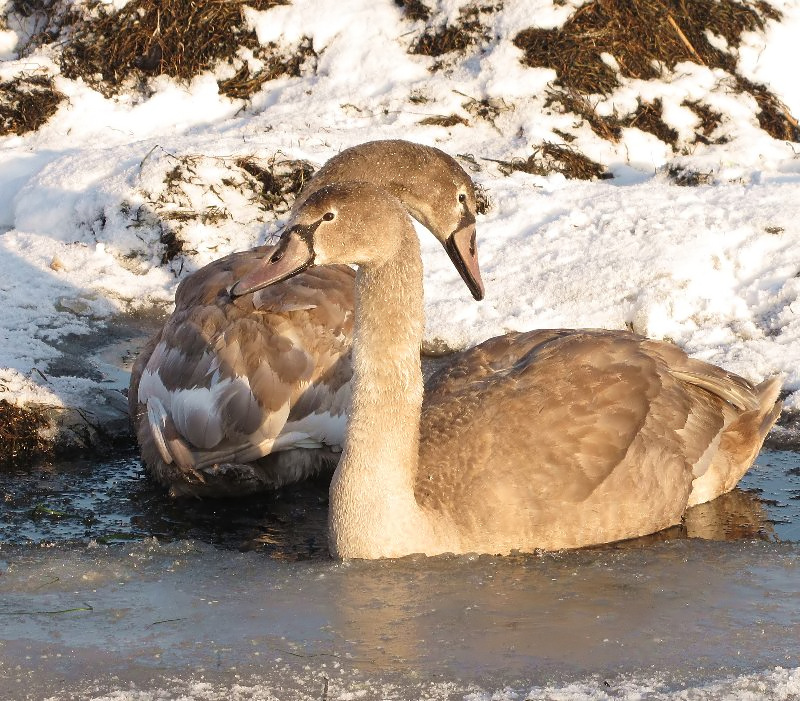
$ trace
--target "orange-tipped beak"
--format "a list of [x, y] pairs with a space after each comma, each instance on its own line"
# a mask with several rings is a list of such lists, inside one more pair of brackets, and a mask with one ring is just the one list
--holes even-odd
[[479, 301], [484, 298], [484, 288], [480, 273], [476, 240], [476, 226], [474, 220], [453, 233], [446, 241], [445, 250], [475, 299]]
[[230, 289], [230, 293], [233, 298], [239, 297], [292, 277], [312, 265], [314, 260], [314, 255], [309, 243], [310, 238], [304, 228], [294, 227], [284, 233], [279, 242], [250, 272], [236, 282]]

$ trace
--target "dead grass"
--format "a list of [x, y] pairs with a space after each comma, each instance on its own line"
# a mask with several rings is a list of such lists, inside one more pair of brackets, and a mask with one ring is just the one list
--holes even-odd
[[[246, 28], [242, 13], [245, 5], [257, 10], [265, 10], [277, 5], [286, 4], [287, 0], [134, 0], [117, 11], [100, 1], [76, 9], [56, 3], [50, 3], [50, 34], [59, 33], [66, 37], [61, 56], [61, 72], [68, 78], [81, 78], [107, 96], [115, 94], [132, 82], [144, 90], [143, 84], [150, 76], [165, 75], [187, 81], [225, 61], [238, 68], [233, 78], [221, 82], [221, 91], [233, 97], [249, 98], [265, 82], [281, 75], [298, 75], [308, 58], [316, 55], [307, 39], [294, 51], [283, 53], [276, 45], [260, 46], [254, 32]], [[242, 48], [249, 49], [257, 60], [263, 63], [263, 69], [251, 70], [238, 54]]]
[[677, 185], [682, 186], [695, 187], [701, 185], [708, 185], [714, 183], [714, 177], [712, 172], [702, 172], [691, 169], [681, 165], [672, 164], [667, 167], [666, 171], [667, 177]]
[[301, 191], [307, 181], [313, 176], [315, 169], [309, 162], [300, 160], [282, 159], [276, 157], [265, 163], [260, 162], [253, 158], [241, 158], [236, 161], [236, 165], [249, 175], [260, 187], [258, 194], [263, 210], [278, 214], [288, 211], [291, 207], [297, 194]]
[[701, 60], [705, 65], [722, 68], [733, 74], [736, 67], [733, 55], [716, 48], [709, 42], [706, 31], [724, 37], [730, 47], [738, 48], [742, 32], [763, 29], [766, 19], [776, 18], [779, 14], [766, 3], [741, 3], [730, 0], [694, 0], [690, 4], [680, 0], [639, 0], [635, 2], [616, 2], [612, 0], [595, 0], [580, 7], [563, 26], [555, 29], [530, 28], [519, 33], [513, 42], [524, 51], [526, 64], [534, 66], [546, 66], [556, 70], [559, 84], [585, 93], [609, 93], [619, 85], [615, 70], [603, 61], [601, 54], [610, 54], [619, 65], [621, 74], [631, 78], [652, 79], [661, 76], [662, 67], [672, 69], [679, 62]]
[[662, 114], [663, 107], [660, 99], [656, 99], [653, 103], [641, 102], [635, 112], [624, 119], [620, 120], [620, 124], [626, 127], [636, 128], [651, 133], [663, 142], [668, 144], [674, 148], [677, 144], [679, 135], [677, 131], [670, 127], [664, 122]]
[[608, 179], [613, 177], [604, 167], [566, 144], [556, 144], [549, 142], [545, 142], [535, 148], [532, 154], [526, 159], [517, 159], [510, 161], [497, 161], [499, 170], [507, 176], [516, 171], [544, 176], [554, 173], [560, 173], [569, 179], [593, 180], [598, 179]]
[[431, 12], [430, 8], [419, 0], [395, 0], [395, 4], [402, 9], [406, 18], [413, 21], [419, 20], [426, 21], [430, 18]]
[[244, 63], [233, 77], [219, 82], [220, 92], [234, 99], [248, 99], [259, 90], [267, 82], [282, 76], [297, 77], [301, 75], [304, 68], [309, 62], [315, 63], [318, 56], [313, 47], [312, 39], [304, 37], [299, 44], [290, 51], [282, 51], [280, 47], [273, 43], [256, 49], [255, 54], [263, 64], [263, 68], [252, 70], [248, 63]]
[[686, 101], [682, 104], [693, 111], [698, 117], [700, 121], [699, 128], [695, 130], [694, 142], [706, 144], [715, 143], [719, 144], [727, 142], [727, 138], [723, 136], [715, 139], [711, 138], [713, 133], [722, 122], [723, 116], [721, 113], [707, 105], [698, 101]]
[[48, 426], [49, 422], [41, 413], [31, 409], [17, 406], [2, 398], [0, 402], [0, 468], [5, 468], [28, 464], [34, 459], [48, 452], [51, 445], [41, 437], [40, 430]]
[[598, 136], [613, 142], [619, 142], [623, 127], [637, 128], [653, 134], [658, 138], [673, 147], [677, 146], [679, 136], [677, 131], [667, 125], [663, 119], [663, 106], [661, 100], [657, 99], [650, 103], [640, 101], [636, 110], [632, 113], [623, 117], [616, 115], [605, 116], [597, 113], [595, 104], [586, 96], [573, 89], [552, 89], [548, 93], [545, 103], [547, 107], [558, 107], [563, 111], [575, 114], [584, 119]]
[[481, 215], [485, 214], [492, 209], [493, 203], [486, 189], [482, 185], [476, 184], [475, 188], [476, 208], [477, 214]]
[[[490, 17], [502, 7], [502, 3], [472, 3], [461, 8], [457, 20], [451, 24], [444, 24], [428, 27], [410, 49], [410, 53], [434, 57], [440, 57], [448, 53], [457, 52], [462, 53], [479, 42], [488, 40], [490, 31], [487, 25]], [[416, 19], [423, 19], [428, 20], [430, 16], [424, 18], [418, 13]], [[405, 5], [417, 5], [413, 2], [405, 2], [401, 1]], [[410, 18], [408, 8], [405, 15]]]
[[441, 115], [435, 115], [424, 118], [418, 122], [421, 125], [429, 125], [445, 127], [452, 127], [458, 125], [469, 125], [469, 121], [463, 117], [455, 114], [452, 114], [447, 116]]
[[[797, 140], [800, 135], [796, 122], [779, 100], [764, 87], [737, 76], [735, 53], [715, 47], [708, 39], [708, 33], [722, 37], [732, 51], [739, 46], [742, 32], [762, 30], [766, 21], [780, 19], [780, 13], [766, 2], [738, 2], [732, 0], [642, 0], [635, 2], [616, 2], [612, 0], [595, 0], [582, 5], [561, 27], [554, 29], [528, 28], [514, 38], [514, 44], [524, 52], [523, 62], [528, 65], [549, 67], [556, 71], [559, 100], [566, 108], [588, 119], [593, 129], [605, 138], [614, 137], [614, 126], [606, 124], [601, 117], [590, 118], [585, 96], [593, 94], [608, 95], [619, 85], [617, 70], [603, 59], [604, 53], [613, 57], [622, 76], [647, 80], [658, 78], [684, 60], [724, 70], [736, 77], [737, 89], [753, 95], [760, 107], [759, 122], [774, 138]], [[653, 129], [667, 136], [661, 126], [653, 122], [653, 114], [640, 113], [638, 120], [649, 132]]]
[[0, 136], [11, 134], [21, 135], [39, 128], [55, 113], [65, 96], [55, 89], [53, 78], [47, 75], [19, 75], [8, 81], [0, 83]]
[[[177, 274], [182, 273], [184, 257], [197, 253], [188, 246], [184, 232], [186, 227], [196, 223], [212, 226], [233, 218], [227, 206], [229, 195], [243, 196], [259, 210], [265, 220], [270, 215], [280, 215], [289, 210], [297, 194], [314, 173], [314, 167], [306, 161], [284, 159], [277, 155], [267, 160], [248, 156], [231, 159], [215, 159], [198, 155], [175, 155], [163, 152], [171, 165], [164, 170], [163, 187], [154, 192], [143, 191], [144, 204], [135, 207], [125, 204], [122, 212], [130, 221], [129, 227], [142, 230], [140, 237], [144, 242], [157, 236], [159, 261], [162, 266], [168, 266]], [[209, 179], [202, 171], [209, 161], [223, 161], [224, 175], [220, 178]], [[196, 204], [201, 191], [203, 201], [216, 203], [200, 209]]]
[[800, 141], [800, 126], [795, 118], [784, 104], [764, 86], [753, 82], [741, 76], [736, 76], [737, 88], [752, 95], [759, 107], [759, 112], [756, 114], [760, 127], [774, 138], [779, 140]]

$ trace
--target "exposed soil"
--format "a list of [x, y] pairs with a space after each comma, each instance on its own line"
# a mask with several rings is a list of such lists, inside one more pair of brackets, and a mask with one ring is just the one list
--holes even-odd
[[28, 464], [33, 460], [41, 457], [49, 452], [49, 446], [42, 436], [40, 431], [48, 426], [48, 420], [43, 414], [32, 408], [18, 406], [5, 399], [0, 399], [0, 468], [5, 468]]

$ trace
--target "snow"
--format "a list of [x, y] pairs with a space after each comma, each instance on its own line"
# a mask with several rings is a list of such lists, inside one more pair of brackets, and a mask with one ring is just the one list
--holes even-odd
[[[527, 26], [558, 27], [581, 2], [507, 0], [492, 20], [493, 42], [462, 57], [445, 57], [443, 70], [430, 71], [434, 59], [407, 53], [421, 24], [405, 21], [393, 0], [299, 1], [262, 12], [247, 9], [247, 18], [262, 43], [275, 42], [287, 50], [309, 36], [318, 55], [317, 73], [271, 81], [248, 104], [221, 96], [210, 72], [185, 85], [163, 77], [151, 81], [152, 96], [105, 98], [82, 82], [59, 77], [57, 64], [45, 53], [18, 58], [13, 52], [27, 37], [15, 23], [0, 31], [0, 79], [40, 71], [56, 75], [56, 87], [67, 96], [54, 117], [35, 133], [0, 138], [0, 388], [13, 400], [85, 406], [100, 381], [57, 374], [51, 369], [68, 334], [98, 334], [120, 314], [169, 308], [176, 286], [185, 274], [224, 254], [263, 242], [282, 222], [260, 209], [236, 159], [307, 159], [317, 166], [342, 149], [370, 139], [405, 138], [437, 146], [457, 156], [489, 194], [493, 207], [477, 222], [487, 300], [475, 304], [439, 246], [427, 235], [423, 247], [426, 269], [427, 339], [459, 348], [510, 330], [552, 326], [626, 328], [676, 342], [692, 354], [757, 381], [779, 373], [789, 393], [785, 406], [800, 410], [800, 145], [773, 139], [758, 127], [755, 100], [732, 92], [730, 75], [688, 62], [660, 81], [623, 80], [612, 96], [596, 98], [600, 114], [635, 109], [638, 100], [663, 100], [665, 121], [688, 141], [698, 121], [682, 102], [699, 99], [728, 115], [713, 137], [726, 136], [726, 143], [694, 144], [678, 155], [652, 135], [629, 127], [617, 145], [602, 139], [577, 117], [544, 105], [551, 69], [523, 67], [512, 37]], [[740, 71], [768, 85], [797, 116], [800, 110], [797, 76], [800, 0], [786, 0], [782, 23], [768, 22], [766, 33], [747, 35], [740, 51]], [[499, 171], [496, 162], [527, 157], [541, 141], [562, 142], [554, 128], [575, 135], [574, 147], [611, 168], [615, 180], [584, 182]], [[188, 253], [161, 264], [160, 224], [191, 211], [222, 214], [191, 219], [178, 227]], [[669, 164], [708, 174], [712, 184], [679, 188], [663, 172]], [[425, 116], [458, 114], [470, 123], [449, 128], [418, 124]], [[439, 16], [456, 17], [464, 2], [442, 0]], [[122, 390], [126, 379], [121, 375], [103, 386]], [[179, 167], [183, 180], [171, 184], [169, 173]]]

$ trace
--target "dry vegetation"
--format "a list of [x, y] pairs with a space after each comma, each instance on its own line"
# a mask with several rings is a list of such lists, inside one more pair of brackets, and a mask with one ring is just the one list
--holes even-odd
[[671, 164], [666, 169], [666, 175], [671, 181], [680, 186], [689, 186], [693, 187], [701, 185], [712, 184], [714, 181], [713, 173], [696, 171], [681, 165]]
[[[766, 2], [736, 2], [732, 0], [696, 0], [689, 4], [681, 0], [643, 0], [633, 3], [595, 0], [580, 7], [563, 26], [556, 29], [530, 28], [519, 33], [513, 41], [524, 53], [524, 61], [527, 65], [548, 67], [557, 71], [556, 89], [551, 100], [584, 117], [596, 132], [607, 138], [615, 138], [621, 120], [604, 118], [595, 114], [587, 96], [594, 94], [608, 95], [619, 85], [617, 70], [604, 59], [604, 54], [613, 57], [622, 76], [647, 80], [658, 78], [684, 60], [727, 71], [734, 77], [735, 89], [751, 94], [756, 100], [760, 109], [758, 116], [761, 127], [776, 139], [800, 140], [797, 122], [779, 100], [764, 87], [737, 75], [735, 54], [718, 48], [709, 41], [708, 33], [722, 37], [731, 49], [739, 47], [743, 31], [763, 30], [766, 21], [780, 19], [780, 13]], [[655, 105], [637, 111], [635, 126], [655, 133], [659, 138], [671, 136], [661, 125], [660, 109]], [[708, 123], [699, 112], [704, 107], [695, 107], [706, 130]]]
[[[298, 76], [317, 56], [309, 39], [303, 39], [298, 46], [288, 49], [272, 44], [260, 46], [255, 32], [246, 27], [243, 16], [244, 6], [260, 11], [289, 2], [282, 0], [133, 0], [116, 12], [111, 5], [95, 0], [75, 7], [63, 0], [38, 0], [34, 2], [12, 2], [14, 11], [24, 16], [34, 13], [41, 18], [42, 29], [28, 43], [28, 50], [44, 44], [56, 42], [61, 45], [60, 58], [62, 74], [69, 78], [80, 78], [108, 97], [135, 86], [145, 94], [147, 77], [166, 75], [186, 81], [225, 62], [234, 68], [232, 77], [219, 82], [221, 91], [232, 98], [250, 98], [266, 82], [283, 75]], [[248, 52], [253, 60], [245, 60], [242, 52]]]
[[[306, 161], [285, 159], [275, 156], [268, 160], [244, 157], [225, 160], [225, 176], [214, 182], [200, 172], [207, 157], [196, 155], [173, 156], [168, 154], [172, 164], [164, 173], [163, 188], [156, 192], [143, 192], [146, 203], [134, 208], [127, 204], [123, 205], [123, 214], [130, 219], [130, 227], [145, 230], [156, 231], [158, 239], [160, 264], [173, 267], [178, 275], [182, 270], [182, 259], [176, 269], [173, 262], [180, 257], [197, 253], [187, 247], [184, 231], [185, 227], [198, 222], [205, 225], [213, 225], [231, 219], [232, 215], [226, 207], [226, 192], [235, 191], [253, 204], [264, 217], [283, 214], [289, 210], [297, 194], [314, 173], [314, 167]], [[203, 200], [215, 202], [198, 210], [196, 205], [198, 189], [205, 193]]]
[[290, 209], [296, 196], [302, 189], [306, 182], [313, 176], [315, 169], [309, 162], [300, 160], [280, 159], [276, 157], [265, 163], [250, 157], [237, 159], [236, 165], [249, 175], [259, 186], [257, 191], [261, 207], [264, 211], [279, 214], [286, 212]]
[[[767, 2], [742, 0], [644, 0], [635, 3], [610, 0], [590, 0], [576, 10], [563, 26], [555, 29], [530, 28], [521, 32], [513, 39], [527, 65], [550, 67], [558, 74], [548, 93], [545, 107], [580, 116], [600, 138], [618, 142], [625, 127], [649, 132], [678, 152], [695, 144], [725, 143], [725, 136], [715, 135], [725, 116], [700, 101], [682, 103], [699, 118], [693, 137], [681, 139], [679, 132], [664, 121], [662, 100], [641, 101], [631, 113], [597, 114], [596, 103], [620, 85], [620, 77], [648, 80], [662, 78], [680, 62], [689, 61], [726, 71], [731, 76], [729, 90], [750, 94], [757, 101], [759, 125], [776, 139], [800, 141], [798, 123], [783, 104], [767, 88], [738, 75], [736, 53], [743, 32], [763, 30], [769, 20], [780, 20], [782, 14]], [[449, 24], [437, 20], [432, 4], [417, 0], [395, 0], [407, 19], [424, 23], [424, 30], [412, 44], [409, 52], [438, 58], [431, 70], [443, 69], [445, 57], [461, 56], [491, 41], [491, 18], [503, 5], [497, 2], [471, 2], [463, 6], [457, 19]], [[568, 177], [587, 178], [608, 177], [601, 166], [582, 155], [569, 145], [574, 137], [566, 132], [558, 132], [564, 144], [540, 143], [529, 158], [505, 162], [500, 168], [506, 172], [518, 170], [535, 173], [560, 172]], [[492, 101], [471, 99], [463, 106], [470, 116], [494, 124], [499, 112], [512, 108], [496, 98]], [[469, 122], [458, 115], [430, 115], [420, 123], [448, 127]], [[675, 176], [680, 185], [704, 182], [704, 173], [690, 176]]]
[[55, 89], [53, 78], [47, 75], [36, 74], [17, 76], [7, 82], [0, 82], [0, 136], [11, 134], [20, 135], [38, 129], [55, 113], [65, 96]]
[[463, 117], [455, 114], [447, 115], [433, 115], [422, 119], [418, 123], [422, 125], [429, 125], [440, 126], [448, 128], [458, 125], [469, 125], [469, 121]]
[[501, 172], [509, 176], [514, 171], [519, 171], [536, 175], [547, 175], [553, 173], [559, 173], [570, 179], [590, 180], [595, 179], [607, 179], [613, 177], [604, 167], [568, 145], [545, 142], [535, 148], [532, 154], [526, 159], [515, 159], [511, 161], [499, 161], [498, 166]]
[[[457, 20], [451, 24], [445, 23], [427, 27], [423, 33], [411, 47], [410, 53], [434, 57], [440, 57], [451, 52], [463, 52], [476, 44], [487, 41], [491, 33], [489, 26], [492, 15], [503, 6], [499, 3], [472, 3], [461, 8]], [[403, 8], [408, 19], [421, 19], [426, 21], [430, 20], [430, 11], [417, 0], [396, 0]], [[442, 64], [433, 65], [434, 70]]]
[[431, 12], [427, 6], [419, 0], [395, 0], [395, 4], [402, 9], [406, 18], [413, 21], [419, 20], [426, 21], [430, 18]]
[[42, 437], [40, 431], [48, 425], [48, 421], [38, 412], [32, 409], [17, 406], [4, 399], [0, 399], [0, 468], [5, 468], [28, 464], [34, 459], [47, 453], [50, 446]]

